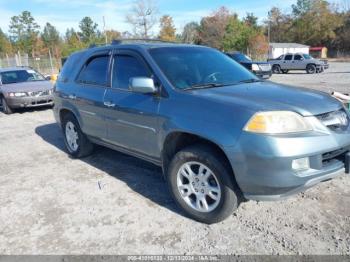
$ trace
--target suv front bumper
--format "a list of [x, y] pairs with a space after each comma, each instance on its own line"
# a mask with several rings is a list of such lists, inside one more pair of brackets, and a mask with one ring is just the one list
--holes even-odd
[[[326, 135], [317, 135], [305, 137], [295, 135], [294, 137], [272, 136], [261, 135], [243, 132], [238, 145], [233, 148], [226, 148], [226, 152], [233, 168], [236, 180], [243, 194], [247, 199], [258, 200], [280, 200], [301, 192], [322, 182], [344, 174], [345, 171], [349, 172], [350, 158], [350, 133], [348, 129], [347, 133]], [[310, 168], [303, 171], [293, 170], [292, 161], [308, 157]]]
[[6, 101], [9, 107], [12, 108], [26, 108], [33, 107], [46, 106], [53, 105], [53, 95], [45, 95], [47, 96], [29, 97], [31, 96], [21, 97], [6, 97]]

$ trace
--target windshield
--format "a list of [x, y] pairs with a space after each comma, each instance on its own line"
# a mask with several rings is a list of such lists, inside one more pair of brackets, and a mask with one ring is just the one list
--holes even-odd
[[31, 69], [27, 69], [29, 70], [17, 70], [2, 72], [0, 73], [2, 85], [3, 84], [19, 83], [23, 82], [40, 81], [41, 81], [45, 80], [44, 76], [43, 76], [39, 73]]
[[241, 62], [251, 62], [252, 60], [247, 56], [241, 53], [233, 53], [235, 54], [231, 54], [232, 58], [236, 61]]
[[155, 48], [150, 50], [151, 55], [173, 86], [179, 89], [204, 88], [236, 84], [242, 82], [255, 81], [259, 81], [258, 78], [225, 54], [213, 49], [198, 47], [199, 48], [179, 47], [164, 47], [162, 48]]
[[312, 56], [307, 54], [303, 54], [304, 58], [307, 59], [313, 59], [313, 57]]

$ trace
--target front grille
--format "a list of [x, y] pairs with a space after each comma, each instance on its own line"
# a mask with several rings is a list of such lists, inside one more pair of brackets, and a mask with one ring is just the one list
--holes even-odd
[[340, 110], [331, 112], [316, 116], [325, 126], [334, 131], [341, 130], [345, 130], [348, 128], [350, 120], [349, 117], [348, 113], [343, 109]]
[[263, 71], [270, 71], [271, 70], [271, 66], [266, 64], [267, 65], [261, 64], [263, 65], [259, 65], [260, 69]]
[[29, 95], [35, 97], [45, 96], [50, 95], [51, 91], [50, 93], [50, 90], [47, 90], [43, 91], [38, 91], [28, 92]]

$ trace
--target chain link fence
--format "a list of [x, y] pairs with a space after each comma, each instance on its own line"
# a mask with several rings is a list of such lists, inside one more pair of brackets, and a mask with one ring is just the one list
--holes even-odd
[[5, 54], [5, 55], [0, 56], [0, 68], [12, 67], [27, 66], [35, 69], [44, 75], [58, 74], [60, 67], [61, 69], [61, 60], [54, 57], [52, 57], [50, 53], [46, 55], [41, 55], [33, 58], [28, 56], [28, 54], [24, 54], [18, 53], [17, 54], [10, 56]]

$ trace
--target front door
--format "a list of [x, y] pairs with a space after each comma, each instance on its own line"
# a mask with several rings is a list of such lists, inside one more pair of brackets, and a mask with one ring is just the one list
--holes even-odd
[[295, 54], [294, 57], [294, 69], [299, 70], [305, 70], [306, 66], [304, 60], [304, 58], [299, 54]]
[[106, 115], [106, 119], [108, 131], [108, 140], [114, 144], [125, 148], [136, 153], [140, 153], [155, 158], [159, 158], [159, 149], [157, 141], [157, 136], [159, 128], [158, 123], [158, 113], [160, 98], [159, 96], [130, 92], [129, 85], [129, 80], [133, 77], [151, 77], [152, 75], [150, 68], [140, 56], [131, 51], [117, 51], [113, 57], [112, 68], [112, 83], [111, 88], [107, 90], [104, 101], [108, 111]]

